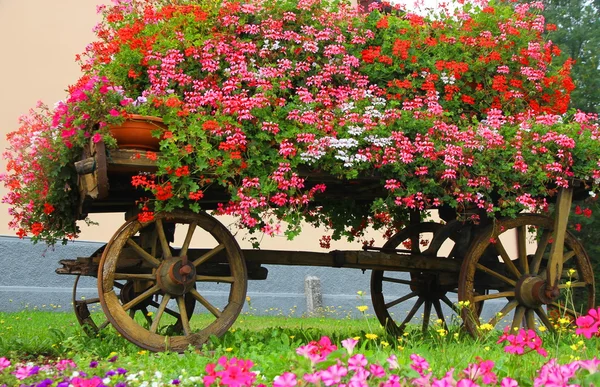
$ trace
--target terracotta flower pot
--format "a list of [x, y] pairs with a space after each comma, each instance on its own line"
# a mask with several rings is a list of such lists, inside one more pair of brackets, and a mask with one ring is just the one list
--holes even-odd
[[159, 145], [160, 139], [152, 136], [152, 132], [158, 129], [167, 130], [161, 118], [151, 116], [131, 115], [121, 125], [109, 127], [110, 134], [117, 140], [118, 147], [122, 149], [134, 149], [155, 151], [159, 150]]

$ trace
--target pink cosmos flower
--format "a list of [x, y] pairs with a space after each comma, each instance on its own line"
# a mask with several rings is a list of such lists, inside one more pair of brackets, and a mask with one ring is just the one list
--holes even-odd
[[562, 365], [558, 364], [557, 359], [552, 359], [541, 368], [538, 375], [534, 380], [534, 387], [553, 387], [576, 386], [572, 384], [569, 384], [569, 380], [575, 375], [575, 373], [579, 368], [578, 362]]
[[65, 360], [60, 360], [55, 366], [57, 370], [62, 371], [63, 371], [69, 368], [76, 368], [76, 363], [73, 361], [69, 359], [63, 359]]
[[506, 377], [501, 380], [500, 387], [517, 387], [519, 386], [517, 381], [509, 377]]
[[331, 386], [335, 384], [339, 384], [342, 378], [347, 375], [348, 369], [340, 365], [334, 365], [321, 372], [321, 379], [326, 386]]
[[95, 376], [90, 379], [81, 378], [77, 377], [73, 378], [70, 382], [70, 386], [77, 387], [98, 387], [103, 385], [101, 377]]
[[354, 371], [358, 371], [356, 370], [363, 369], [368, 363], [368, 362], [366, 358], [363, 354], [357, 354], [353, 356], [348, 360], [348, 369]]
[[35, 366], [30, 364], [31, 365], [27, 365], [20, 367], [18, 367], [13, 373], [18, 380], [22, 380], [25, 379], [30, 376], [35, 375], [39, 372], [39, 366]]
[[600, 365], [600, 360], [595, 357], [593, 359], [587, 360], [582, 360], [578, 361], [579, 366], [584, 369], [591, 373], [595, 373], [598, 372], [598, 369]]
[[11, 363], [8, 359], [4, 357], [0, 357], [0, 371], [1, 371], [7, 368], [11, 365]]
[[385, 377], [385, 371], [383, 367], [377, 364], [371, 364], [369, 368], [370, 372], [372, 373], [374, 377], [381, 378]]
[[413, 370], [417, 371], [422, 377], [429, 368], [429, 364], [424, 358], [420, 356], [415, 354], [411, 354], [410, 357], [412, 363], [410, 366]]
[[349, 355], [352, 355], [353, 351], [355, 347], [358, 342], [359, 341], [352, 338], [347, 338], [349, 339], [346, 339], [341, 342], [343, 347], [347, 350]]
[[473, 381], [469, 379], [462, 379], [457, 382], [456, 387], [479, 387], [479, 385]]
[[297, 385], [297, 382], [296, 375], [290, 372], [285, 372], [285, 373], [275, 378], [273, 383], [273, 387], [293, 387]]

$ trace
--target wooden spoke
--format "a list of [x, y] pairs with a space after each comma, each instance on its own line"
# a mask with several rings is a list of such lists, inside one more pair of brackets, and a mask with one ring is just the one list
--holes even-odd
[[501, 310], [501, 311], [496, 314], [489, 322], [492, 326], [495, 326], [500, 318], [503, 318], [514, 309], [518, 305], [518, 301], [516, 300], [510, 300]]
[[146, 251], [134, 241], [130, 238], [125, 242], [142, 258], [142, 259], [148, 263], [151, 267], [156, 268], [160, 265], [160, 261]]
[[153, 322], [151, 316], [150, 318], [150, 313], [146, 307], [142, 308], [142, 313], [143, 313], [147, 323], [148, 323], [149, 327]]
[[160, 305], [158, 306], [157, 311], [154, 317], [154, 319], [150, 328], [150, 332], [156, 333], [160, 320], [162, 316], [166, 309], [166, 307], [168, 303], [171, 298], [169, 294], [165, 294], [162, 299]]
[[135, 319], [135, 315], [136, 311], [135, 309], [131, 309], [130, 308], [129, 313], [130, 318]]
[[233, 283], [235, 282], [235, 278], [231, 276], [215, 276], [197, 275], [196, 277], [196, 281], [201, 282], [216, 282]]
[[543, 257], [551, 236], [551, 232], [548, 230], [544, 230], [538, 243], [535, 254], [532, 260], [530, 267], [530, 273], [534, 275], [538, 274]]
[[502, 260], [507, 266], [507, 267], [512, 274], [517, 278], [518, 278], [522, 277], [520, 272], [516, 267], [514, 263], [510, 258], [510, 257], [506, 251], [500, 239], [498, 237], [494, 245], [500, 256]]
[[563, 264], [567, 262], [575, 256], [575, 252], [573, 251], [569, 251], [563, 255]]
[[117, 280], [156, 280], [156, 275], [152, 274], [144, 274], [124, 273], [115, 273], [114, 275], [114, 279]]
[[192, 239], [193, 235], [198, 223], [197, 222], [193, 222], [189, 225], [188, 230], [185, 239], [180, 252], [180, 256], [183, 256], [187, 255], [187, 252]]
[[556, 302], [552, 302], [554, 303], [548, 304], [555, 307], [561, 311], [561, 317], [564, 313], [565, 314], [572, 316], [579, 316], [581, 312], [577, 312], [560, 304]]
[[107, 327], [109, 324], [110, 323], [109, 320], [105, 320], [102, 324], [98, 326], [98, 329], [101, 330]]
[[576, 288], [580, 288], [587, 287], [588, 285], [587, 283], [583, 282], [570, 282], [572, 283], [568, 285], [566, 284], [559, 284], [558, 287], [560, 289]]
[[191, 331], [189, 323], [189, 319], [187, 313], [184, 297], [182, 296], [178, 296], [177, 298], [177, 302], [179, 309], [179, 310], [181, 317], [181, 321], [185, 336], [189, 336], [191, 333]]
[[156, 228], [158, 236], [158, 238], [160, 242], [164, 258], [171, 258], [171, 253], [169, 243], [166, 236], [163, 225], [162, 219], [157, 219], [155, 225], [156, 223]]
[[410, 280], [399, 279], [395, 278], [387, 277], [383, 276], [385, 277], [382, 277], [382, 281], [394, 283], [409, 285], [413, 284], [414, 283]]
[[[481, 264], [477, 263], [476, 268], [481, 271], [493, 276], [503, 281], [512, 286], [516, 286], [516, 281], [513, 280], [486, 267]], [[514, 263], [513, 266], [514, 268]]]
[[208, 310], [216, 317], [218, 318], [221, 316], [221, 312], [215, 307], [211, 304], [201, 295], [200, 295], [196, 289], [191, 289], [190, 294]]
[[196, 268], [197, 267], [211, 258], [218, 253], [224, 249], [225, 249], [225, 244], [222, 243], [218, 245], [218, 246], [211, 250], [206, 253], [194, 261], [193, 264]]
[[517, 240], [518, 256], [520, 263], [521, 269], [524, 274], [528, 274], [530, 269], [526, 250], [527, 244], [527, 229], [524, 225], [520, 227], [517, 227]]
[[428, 300], [425, 302], [424, 309], [424, 313], [422, 325], [422, 330], [424, 334], [427, 331], [429, 324], [432, 306], [432, 302]]
[[518, 306], [517, 306], [511, 326], [513, 330], [516, 328], [520, 328], [522, 325], [526, 310], [526, 307], [520, 305]]
[[525, 313], [525, 317], [526, 323], [528, 329], [535, 329], [535, 315], [533, 309], [530, 309], [528, 308]]
[[96, 297], [94, 298], [86, 299], [75, 301], [78, 303], [84, 303], [88, 305], [98, 303], [100, 302], [100, 299]]
[[385, 306], [388, 310], [389, 309], [393, 307], [418, 295], [419, 294], [415, 291], [412, 292], [406, 295], [395, 300], [385, 304]]
[[[486, 304], [486, 300], [508, 298], [507, 302], [498, 306], [489, 304], [494, 312], [502, 308], [500, 315], [490, 319], [490, 324], [495, 325], [500, 321], [500, 317], [507, 321], [512, 316], [511, 323], [512, 327], [525, 326], [534, 330], [538, 324], [543, 324], [550, 330], [555, 330], [550, 317], [554, 315], [567, 316], [572, 320], [580, 311], [595, 306], [593, 268], [589, 258], [581, 244], [573, 234], [566, 230], [565, 219], [555, 214], [554, 218], [535, 214], [521, 214], [514, 218], [499, 220], [497, 224], [490, 224], [486, 230], [479, 233], [464, 258], [459, 276], [458, 293], [459, 299], [478, 305]], [[522, 298], [517, 296], [520, 288], [525, 292], [537, 292], [537, 286], [545, 279], [548, 287], [557, 286], [563, 298], [569, 290], [577, 292], [575, 304], [560, 305], [564, 300], [554, 302], [538, 307], [531, 306], [527, 294]], [[498, 269], [497, 263], [489, 254], [493, 241], [490, 236], [497, 237], [499, 227], [505, 235], [516, 235], [516, 250], [519, 257], [511, 263], [527, 277], [521, 280], [528, 280], [522, 287], [513, 276], [516, 272], [508, 260], [509, 256], [500, 242], [495, 244], [503, 267]], [[473, 336], [480, 336], [478, 319], [470, 318], [466, 310], [463, 314], [465, 327]], [[529, 235], [536, 235], [537, 245], [533, 254], [527, 255]], [[561, 206], [562, 215], [568, 213], [565, 203], [569, 203], [567, 191]], [[487, 289], [484, 296], [478, 286]], [[535, 229], [535, 234], [528, 233], [531, 228]], [[493, 277], [493, 281], [485, 276]]]
[[409, 312], [406, 318], [405, 318], [400, 326], [401, 329], [403, 330], [407, 324], [414, 316], [417, 312], [418, 310], [424, 302], [424, 298], [419, 297], [417, 301], [413, 307]]
[[442, 320], [444, 329], [448, 330], [447, 329], [447, 326], [441, 305], [440, 301], [437, 299], [436, 299], [433, 301], [433, 305], [437, 315], [438, 319]]
[[453, 304], [449, 298], [445, 295], [442, 298], [441, 296], [441, 301], [445, 303], [447, 305], [455, 312], [457, 312], [457, 308], [455, 304]]
[[550, 320], [548, 316], [541, 306], [535, 309], [535, 313], [537, 314], [541, 321], [550, 331], [554, 332], [555, 330], [554, 326]]
[[127, 311], [154, 294], [155, 293], [160, 290], [159, 286], [155, 284], [155, 285], [151, 287], [141, 294], [126, 304], [122, 306], [123, 310]]
[[[145, 222], [131, 219], [118, 229], [105, 248], [98, 267], [98, 292], [100, 303], [108, 320], [123, 337], [135, 344], [150, 351], [168, 351], [183, 352], [191, 346], [198, 348], [213, 336], [220, 337], [230, 328], [241, 311], [246, 297], [248, 275], [243, 253], [231, 232], [215, 218], [203, 212], [197, 213], [187, 210], [174, 210], [170, 212], [156, 212], [152, 220]], [[197, 280], [211, 283], [224, 282], [225, 297], [209, 301], [199, 294], [193, 286], [197, 274], [203, 274]], [[196, 269], [188, 285], [183, 286], [177, 274], [179, 260], [184, 261], [186, 256], [189, 263], [195, 265]], [[215, 242], [212, 247], [198, 254], [196, 250], [192, 253], [193, 241], [200, 236], [199, 229]], [[192, 331], [191, 320], [196, 308], [203, 307], [213, 315], [210, 322], [199, 321]], [[175, 249], [170, 246], [175, 226], [184, 233], [181, 248]], [[205, 266], [213, 265], [222, 271], [212, 276], [202, 272]], [[138, 311], [145, 313], [145, 318], [135, 315], [133, 320], [128, 315]], [[117, 289], [116, 281], [122, 282], [121, 291]], [[82, 317], [87, 305], [81, 303]], [[179, 257], [174, 257], [176, 250]]]
[[475, 296], [473, 299], [475, 303], [482, 301], [493, 299], [508, 297], [514, 297], [515, 295], [515, 291], [504, 291], [506, 292], [501, 292], [483, 295]]
[[[165, 308], [164, 312], [178, 319], [180, 318], [180, 314], [168, 308]], [[161, 305], [156, 302], [152, 301], [150, 301], [149, 304], [154, 307], [159, 308], [160, 306]], [[169, 298], [170, 300], [170, 295]]]

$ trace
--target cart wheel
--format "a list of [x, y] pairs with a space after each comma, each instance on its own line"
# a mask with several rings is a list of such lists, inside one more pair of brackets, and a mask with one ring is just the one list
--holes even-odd
[[[454, 306], [445, 293], [456, 290], [456, 275], [446, 275], [449, 273], [410, 272], [410, 280], [401, 278], [398, 272], [391, 271], [373, 270], [371, 278], [371, 297], [375, 313], [381, 323], [389, 333], [399, 336], [403, 333], [406, 326], [413, 318], [423, 305], [424, 310], [422, 325], [423, 332], [427, 330], [431, 317], [432, 308], [434, 309], [438, 319], [442, 320], [444, 327], [446, 324], [442, 308], [442, 302], [454, 310]], [[396, 234], [384, 244], [383, 249], [408, 248], [415, 253], [421, 253], [427, 249], [426, 241], [432, 241], [434, 235], [445, 227], [439, 223], [428, 222], [405, 228]], [[400, 297], [394, 296], [403, 290], [399, 286], [410, 286], [410, 293]], [[401, 311], [411, 308], [404, 319], [399, 324], [394, 320], [399, 318]], [[438, 251], [433, 251], [434, 256]]]
[[[561, 295], [555, 300], [548, 300], [543, 296], [554, 221], [549, 217], [531, 214], [525, 214], [513, 219], [498, 221], [483, 232], [473, 243], [462, 264], [459, 281], [459, 300], [464, 302], [469, 306], [463, 309], [462, 315], [467, 331], [476, 336], [482, 333], [480, 326], [484, 323], [496, 326], [503, 320], [513, 328], [525, 327], [534, 330], [540, 323], [553, 331], [556, 323], [551, 317], [566, 317], [572, 320], [576, 316], [587, 311], [595, 305], [593, 270], [588, 256], [580, 242], [568, 231], [565, 236], [563, 256], [563, 271], [559, 286]], [[486, 304], [481, 308], [483, 318], [475, 318], [472, 311], [484, 300]], [[487, 291], [481, 292], [482, 287]]]
[[[77, 320], [85, 334], [91, 337], [96, 337], [100, 331], [108, 326], [111, 323], [105, 315], [97, 313], [94, 315], [92, 313], [101, 311], [100, 300], [96, 293], [96, 297], [87, 298], [79, 295], [78, 291], [81, 275], [78, 275], [75, 280], [72, 295], [72, 303]], [[135, 287], [135, 281], [114, 280], [114, 289], [121, 299], [134, 298], [133, 288]], [[146, 319], [149, 312], [146, 305], [140, 304], [132, 308], [133, 313], [140, 312]], [[182, 333], [182, 323], [178, 313], [173, 315], [178, 319], [172, 328]], [[187, 309], [188, 315], [192, 315], [195, 305], [195, 301], [187, 302], [188, 307]], [[106, 245], [104, 245], [91, 255], [91, 257], [101, 257]], [[155, 302], [151, 301], [151, 304], [158, 306]]]
[[[191, 345], [197, 347], [206, 342], [211, 335], [219, 336], [226, 332], [238, 316], [245, 300], [247, 281], [246, 265], [239, 246], [229, 231], [213, 217], [203, 213], [181, 212], [157, 213], [152, 221], [146, 222], [131, 219], [119, 229], [107, 245], [99, 266], [98, 279], [99, 299], [105, 314], [111, 323], [126, 339], [143, 348], [153, 351], [168, 350], [182, 352]], [[181, 248], [177, 250], [169, 245], [171, 238], [169, 227], [173, 225], [187, 225], [187, 232]], [[198, 328], [190, 326], [191, 311], [198, 302], [208, 312], [209, 318]], [[195, 232], [199, 229], [203, 230], [203, 242], [212, 244], [209, 249], [195, 257], [196, 250], [189, 249]], [[144, 249], [136, 241], [135, 237], [154, 232], [158, 242], [156, 246]], [[224, 289], [204, 292], [201, 288], [203, 283], [223, 284]], [[114, 288], [115, 281], [128, 281], [118, 295]], [[143, 317], [135, 316], [135, 309], [144, 311]], [[223, 290], [229, 295], [218, 303]]]
[[[95, 337], [99, 331], [108, 325], [108, 320], [103, 318], [102, 322], [91, 314], [95, 311], [100, 311], [100, 301], [98, 297], [86, 298], [79, 295], [78, 290], [81, 275], [78, 274], [74, 282], [72, 294], [72, 303], [77, 320], [84, 332], [91, 337]], [[104, 251], [105, 245], [95, 251], [90, 257], [100, 257]]]

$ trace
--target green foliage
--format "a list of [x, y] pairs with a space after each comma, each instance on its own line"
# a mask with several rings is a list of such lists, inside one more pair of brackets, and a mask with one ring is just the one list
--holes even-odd
[[571, 74], [576, 87], [571, 96], [571, 106], [582, 111], [600, 113], [600, 2], [596, 0], [544, 0], [546, 21], [556, 25], [556, 30], [548, 33], [548, 38], [560, 47], [562, 51], [562, 59], [572, 58], [575, 62]]

